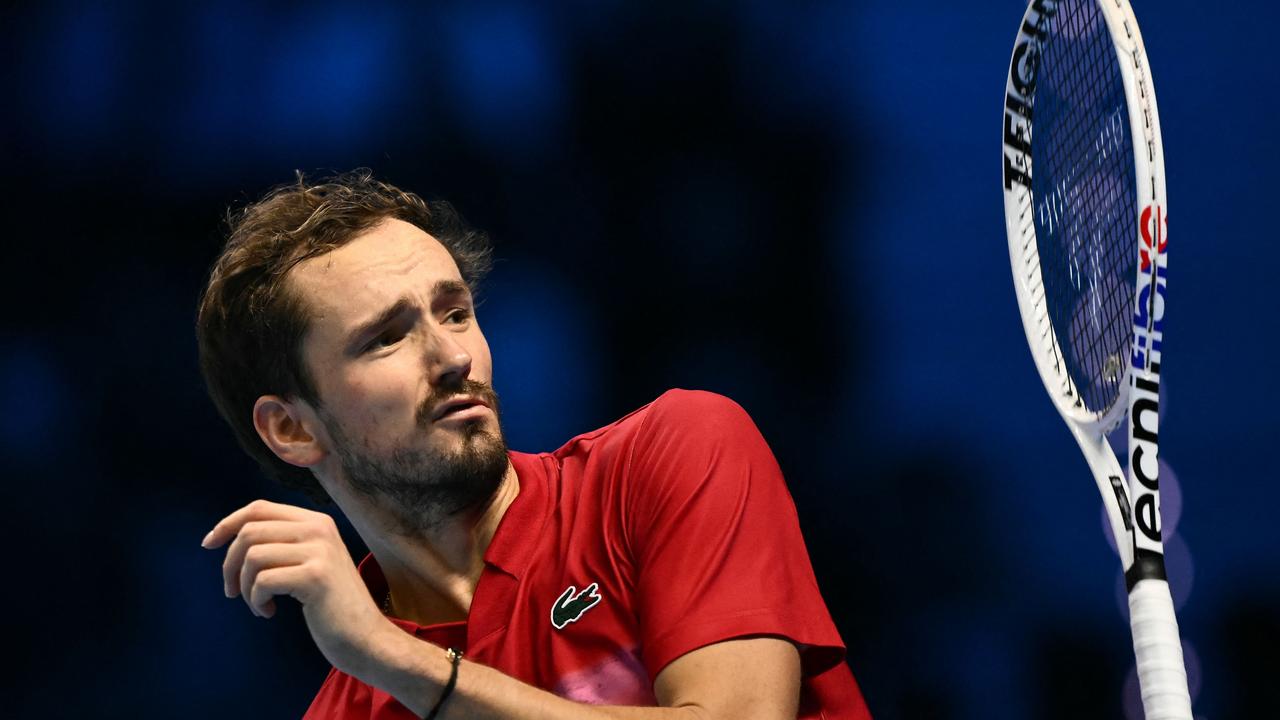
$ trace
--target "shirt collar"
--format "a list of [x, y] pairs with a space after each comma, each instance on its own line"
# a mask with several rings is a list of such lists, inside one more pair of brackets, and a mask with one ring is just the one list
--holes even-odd
[[505, 512], [485, 553], [485, 562], [517, 578], [521, 576], [532, 556], [548, 515], [550, 494], [548, 479], [556, 464], [555, 460], [549, 453], [529, 454], [511, 451], [509, 456], [516, 472], [519, 485], [519, 493]]

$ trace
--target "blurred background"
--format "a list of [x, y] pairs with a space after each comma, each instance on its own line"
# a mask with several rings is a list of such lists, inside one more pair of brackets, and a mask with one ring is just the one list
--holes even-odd
[[[220, 593], [220, 554], [200, 550], [199, 539], [225, 513], [257, 497], [304, 503], [263, 479], [215, 413], [197, 371], [193, 323], [196, 300], [223, 237], [222, 214], [294, 175], [365, 166], [400, 186], [451, 201], [495, 239], [498, 256], [479, 315], [493, 350], [511, 446], [548, 451], [679, 386], [731, 395], [753, 415], [788, 476], [818, 577], [876, 718], [1139, 718], [1122, 580], [1092, 479], [1036, 376], [1015, 305], [1002, 216], [1000, 106], [1022, 2], [506, 2], [414, 4], [46, 2], [5, 7], [3, 17], [4, 322], [0, 337], [0, 428], [7, 543], [5, 638], [18, 669], [5, 674], [7, 717], [299, 718], [328, 670], [293, 605], [266, 623]], [[1173, 222], [1160, 450], [1169, 562], [1198, 718], [1259, 717], [1278, 706], [1275, 649], [1280, 643], [1280, 489], [1267, 454], [1279, 426], [1273, 286], [1278, 107], [1275, 58], [1250, 31], [1280, 20], [1275, 4], [1135, 0], [1160, 98]]]

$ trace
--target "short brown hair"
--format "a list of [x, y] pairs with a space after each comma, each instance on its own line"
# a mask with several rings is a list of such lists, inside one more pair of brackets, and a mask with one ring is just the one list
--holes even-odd
[[374, 178], [369, 170], [361, 169], [311, 182], [299, 171], [296, 182], [274, 188], [263, 199], [227, 214], [229, 237], [213, 268], [198, 308], [196, 326], [201, 370], [213, 401], [246, 452], [256, 459], [266, 474], [322, 503], [330, 501], [310, 471], [281, 461], [260, 439], [252, 422], [252, 408], [260, 396], [272, 394], [301, 399], [319, 407], [318, 393], [302, 356], [302, 343], [311, 322], [306, 305], [285, 280], [290, 270], [302, 261], [331, 252], [388, 218], [411, 223], [437, 239], [450, 253], [472, 292], [491, 266], [492, 250], [487, 235], [468, 226], [452, 205], [443, 201], [429, 201]]

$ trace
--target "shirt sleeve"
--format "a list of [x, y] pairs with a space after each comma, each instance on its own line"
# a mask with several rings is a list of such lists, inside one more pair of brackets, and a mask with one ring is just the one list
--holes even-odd
[[629, 513], [624, 520], [636, 564], [638, 617], [643, 644], [642, 657], [652, 679], [673, 659], [705, 645], [746, 636], [774, 636], [788, 639], [801, 648], [804, 675], [813, 676], [841, 662], [845, 649], [819, 592], [799, 526], [794, 504], [773, 454], [747, 413], [733, 401], [713, 393], [673, 390], [654, 401], [638, 432], [628, 467]]

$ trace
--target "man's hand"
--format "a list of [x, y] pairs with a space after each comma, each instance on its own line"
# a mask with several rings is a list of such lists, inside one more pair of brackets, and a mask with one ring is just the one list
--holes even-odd
[[275, 614], [275, 595], [290, 595], [301, 603], [307, 625], [318, 648], [336, 669], [361, 677], [373, 661], [379, 638], [388, 630], [399, 631], [377, 608], [351, 559], [331, 516], [293, 506], [257, 500], [222, 519], [200, 544], [207, 549], [215, 549], [231, 541], [223, 566], [224, 590], [228, 598], [241, 594], [254, 614], [268, 619]]

